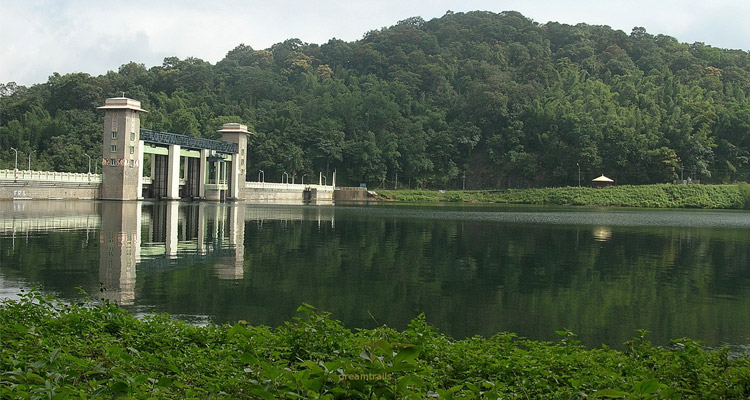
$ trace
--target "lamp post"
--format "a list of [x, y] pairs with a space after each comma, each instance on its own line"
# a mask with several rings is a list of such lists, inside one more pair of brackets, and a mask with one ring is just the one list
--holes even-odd
[[284, 183], [284, 177], [286, 177], [286, 182], [288, 185], [289, 181], [289, 174], [285, 172], [283, 172], [282, 179], [282, 183]]
[[301, 184], [304, 185], [304, 178], [306, 175], [307, 174], [303, 174], [301, 178]]
[[[258, 181], [259, 182], [264, 182], [264, 172], [263, 170], [259, 170]], [[262, 181], [261, 179], [262, 176]]]
[[33, 151], [31, 151], [28, 156], [28, 166], [27, 170], [30, 171], [31, 161], [31, 156], [33, 153]]
[[578, 186], [580, 189], [581, 185], [581, 176], [580, 167], [579, 163], [576, 163], [576, 164], [578, 168]]
[[90, 176], [91, 172], [90, 170], [91, 162], [91, 157], [87, 154], [85, 152], [85, 156], [89, 157], [88, 158], [88, 173]]
[[11, 151], [12, 149], [15, 153], [15, 165], [14, 169], [17, 170], [18, 154], [18, 150], [12, 147], [11, 146]]

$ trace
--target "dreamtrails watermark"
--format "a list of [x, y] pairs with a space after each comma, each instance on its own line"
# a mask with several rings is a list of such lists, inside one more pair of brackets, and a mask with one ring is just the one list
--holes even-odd
[[339, 382], [354, 381], [388, 381], [393, 379], [393, 374], [385, 373], [381, 374], [367, 373], [363, 373], [343, 374], [343, 373], [339, 375]]

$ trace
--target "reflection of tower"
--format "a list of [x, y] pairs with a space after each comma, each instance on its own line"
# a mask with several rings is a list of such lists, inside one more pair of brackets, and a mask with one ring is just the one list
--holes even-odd
[[140, 249], [141, 204], [137, 202], [102, 202], [101, 207], [100, 255], [99, 278], [105, 289], [103, 297], [123, 305], [133, 305], [135, 296], [136, 266]]
[[206, 255], [205, 234], [206, 229], [205, 210], [205, 203], [198, 203], [197, 222], [197, 240], [196, 238], [197, 246], [197, 253], [200, 255]]
[[167, 258], [176, 258], [178, 249], [179, 217], [179, 202], [170, 201], [165, 204], [166, 208], [166, 232], [165, 249]]
[[[244, 204], [232, 207], [221, 207], [229, 212], [226, 218], [228, 226], [228, 238], [230, 250], [235, 254], [232, 256], [224, 256], [220, 257], [215, 265], [215, 269], [217, 274], [220, 279], [242, 279], [244, 276], [244, 233], [245, 209]], [[223, 240], [223, 236], [219, 239]], [[216, 249], [220, 251], [224, 249]]]

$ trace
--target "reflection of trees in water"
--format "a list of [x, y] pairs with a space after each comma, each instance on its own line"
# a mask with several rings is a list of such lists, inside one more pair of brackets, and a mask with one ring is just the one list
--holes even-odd
[[276, 326], [289, 318], [300, 303], [307, 302], [332, 313], [351, 327], [370, 327], [385, 323], [402, 328], [421, 311], [442, 330], [456, 336], [479, 334], [488, 335], [507, 329], [529, 337], [555, 339], [553, 331], [568, 327], [593, 346], [605, 341], [615, 347], [632, 336], [635, 329], [645, 328], [654, 331], [653, 340], [662, 343], [673, 337], [692, 336], [713, 344], [734, 333], [746, 331], [750, 321], [742, 315], [728, 322], [722, 314], [747, 302], [736, 295], [748, 289], [747, 251], [741, 240], [733, 240], [734, 232], [672, 228], [613, 228], [609, 241], [601, 242], [592, 228], [470, 222], [372, 219], [364, 218], [337, 219], [335, 227], [310, 221], [265, 221], [262, 227], [250, 221], [246, 223], [245, 279], [231, 284], [213, 279], [209, 267], [186, 273], [164, 274], [162, 287], [183, 287], [168, 294], [169, 312], [189, 312], [181, 299], [191, 293], [212, 293], [190, 301], [197, 309], [226, 321], [243, 319]]
[[[154, 305], [154, 310], [178, 314], [207, 314], [217, 322], [245, 319], [253, 323], [277, 325], [289, 319], [303, 301], [328, 311], [351, 327], [371, 327], [385, 323], [401, 329], [421, 311], [443, 331], [459, 337], [476, 334], [488, 335], [504, 330], [535, 338], [555, 339], [554, 330], [571, 328], [587, 343], [596, 346], [603, 342], [616, 346], [631, 337], [636, 328], [650, 329], [654, 342], [665, 343], [669, 339], [688, 335], [714, 345], [724, 340], [740, 340], [740, 333], [750, 331], [747, 294], [750, 281], [748, 252], [743, 231], [730, 229], [648, 228], [611, 227], [606, 242], [595, 227], [373, 217], [337, 214], [335, 222], [327, 210], [320, 223], [315, 208], [292, 214], [287, 210], [270, 210], [278, 219], [255, 219], [268, 212], [248, 207], [244, 225], [244, 273], [240, 280], [219, 280], [214, 259], [138, 272], [136, 286], [136, 305]], [[76, 286], [97, 287], [96, 274], [99, 253], [96, 246], [80, 247], [86, 233], [80, 231], [53, 232], [16, 242], [16, 249], [7, 248], [8, 237], [2, 237], [1, 272], [8, 278], [40, 283], [53, 290], [73, 297]], [[195, 229], [190, 210], [180, 210], [187, 218], [180, 227], [181, 237], [193, 238]]]

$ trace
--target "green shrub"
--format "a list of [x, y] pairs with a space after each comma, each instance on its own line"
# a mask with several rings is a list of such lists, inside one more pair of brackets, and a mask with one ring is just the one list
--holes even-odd
[[750, 185], [742, 183], [738, 186], [724, 185], [679, 185], [663, 184], [661, 185], [643, 185], [639, 186], [627, 185], [602, 188], [581, 188], [575, 187], [481, 191], [449, 191], [442, 193], [435, 191], [392, 190], [379, 192], [385, 199], [408, 202], [480, 202], [514, 204], [559, 205], [585, 205], [660, 208], [740, 209], [750, 204]]
[[297, 310], [302, 314], [276, 329], [245, 324], [194, 326], [161, 315], [138, 319], [113, 304], [64, 304], [34, 291], [18, 300], [0, 302], [0, 399], [73, 398], [163, 398], [318, 399], [531, 398], [629, 398], [702, 399], [706, 398], [743, 399], [750, 396], [750, 362], [745, 355], [730, 355], [727, 349], [707, 350], [694, 341], [681, 339], [668, 348], [652, 346], [643, 330], [620, 351], [608, 348], [590, 349], [583, 347], [572, 332], [560, 330], [561, 342], [537, 342], [503, 332], [489, 338], [475, 337], [457, 340], [437, 332], [422, 314], [414, 319], [402, 333], [387, 327], [353, 331], [307, 304]]
[[743, 209], [750, 209], [750, 183], [744, 183], [744, 182], [738, 184], [738, 191], [739, 191], [742, 204]]

